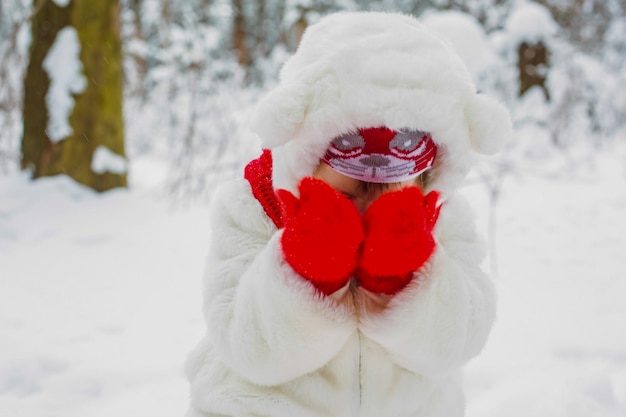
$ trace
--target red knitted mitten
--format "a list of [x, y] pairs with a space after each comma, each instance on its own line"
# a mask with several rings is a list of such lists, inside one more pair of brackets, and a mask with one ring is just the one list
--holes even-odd
[[246, 166], [244, 172], [244, 177], [250, 184], [253, 195], [259, 202], [268, 216], [278, 228], [282, 228], [282, 223], [280, 205], [274, 192], [272, 178], [272, 155], [270, 150], [264, 149], [260, 157], [249, 162]]
[[439, 213], [438, 201], [439, 193], [434, 190], [424, 197], [420, 188], [413, 186], [396, 191], [385, 193], [372, 203], [363, 216], [363, 224], [366, 236], [361, 257], [356, 274], [363, 288], [376, 293], [395, 294], [404, 288], [411, 280], [415, 271], [425, 263], [434, 251], [435, 243], [432, 232]]
[[281, 242], [285, 260], [302, 276], [312, 282], [315, 287], [325, 294], [331, 294], [345, 285], [356, 268], [359, 249], [364, 237], [360, 216], [355, 205], [344, 196], [319, 179], [306, 177], [299, 184], [300, 199], [285, 190], [277, 190], [277, 195], [283, 208], [283, 219], [285, 228]]

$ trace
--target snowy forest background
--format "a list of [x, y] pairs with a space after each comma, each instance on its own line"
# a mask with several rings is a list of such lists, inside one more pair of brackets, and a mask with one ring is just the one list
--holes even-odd
[[[22, 161], [25, 80], [31, 45], [31, 21], [48, 0], [12, 0], [0, 2], [0, 416], [70, 416], [183, 415], [188, 391], [181, 371], [184, 358], [203, 333], [200, 290], [204, 259], [210, 237], [206, 207], [216, 183], [241, 174], [242, 165], [260, 152], [260, 145], [245, 123], [258, 98], [275, 84], [280, 65], [295, 50], [301, 31], [327, 13], [343, 10], [380, 10], [412, 13], [450, 40], [473, 74], [479, 90], [504, 102], [512, 112], [516, 135], [499, 156], [482, 159], [463, 189], [477, 210], [479, 229], [486, 235], [490, 250], [485, 266], [495, 277], [500, 293], [500, 316], [487, 350], [467, 368], [468, 416], [613, 417], [626, 415], [626, 278], [626, 221], [626, 4], [621, 0], [142, 0], [105, 0], [120, 7], [120, 35], [122, 40], [124, 153], [105, 155], [102, 167], [127, 174], [129, 185], [99, 194], [61, 174], [32, 180], [33, 168]], [[67, 75], [72, 60], [57, 63], [56, 74]], [[60, 7], [89, 0], [53, 0]], [[81, 156], [98, 170], [95, 154]]]
[[[261, 93], [275, 82], [280, 65], [295, 48], [303, 29], [327, 13], [340, 10], [378, 10], [399, 11], [420, 16], [455, 43], [474, 75], [479, 90], [503, 100], [513, 112], [517, 132], [532, 131], [530, 140], [517, 140], [511, 146], [533, 158], [561, 158], [568, 169], [589, 161], [575, 153], [575, 148], [585, 145], [584, 156], [623, 139], [626, 128], [625, 62], [626, 58], [626, 5], [620, 0], [548, 0], [532, 1], [510, 0], [388, 0], [382, 1], [332, 0], [121, 0], [121, 34], [123, 42], [125, 149], [130, 162], [148, 158], [153, 164], [163, 164], [163, 186], [172, 197], [186, 199], [209, 195], [216, 178], [231, 175], [254, 153], [255, 139], [245, 126], [246, 115]], [[11, 0], [0, 5], [0, 173], [14, 172], [19, 167], [24, 79], [30, 41], [29, 18], [47, 0]], [[545, 46], [545, 64], [535, 64], [532, 60], [520, 63], [520, 45]], [[521, 79], [520, 69], [530, 81]]]

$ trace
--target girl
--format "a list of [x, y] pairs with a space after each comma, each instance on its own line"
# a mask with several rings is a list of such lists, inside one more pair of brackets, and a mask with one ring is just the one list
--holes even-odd
[[460, 375], [462, 365], [482, 350], [494, 319], [495, 297], [493, 285], [479, 267], [483, 256], [466, 203], [455, 191], [471, 166], [472, 153], [494, 153], [511, 131], [508, 112], [495, 101], [478, 94], [459, 56], [411, 17], [384, 13], [340, 13], [326, 17], [307, 30], [295, 55], [282, 68], [279, 85], [260, 102], [253, 123], [267, 150], [246, 167], [244, 178], [222, 186], [213, 199], [212, 245], [204, 289], [207, 335], [187, 360], [187, 374], [191, 384], [191, 404], [187, 417], [232, 416], [309, 417], [385, 416], [462, 417], [464, 406]]

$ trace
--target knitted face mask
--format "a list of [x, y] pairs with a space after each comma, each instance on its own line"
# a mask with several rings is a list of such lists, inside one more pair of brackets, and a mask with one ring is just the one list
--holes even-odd
[[401, 182], [414, 178], [431, 167], [437, 152], [437, 148], [429, 133], [416, 130], [396, 131], [383, 127], [360, 129], [355, 133], [348, 133], [337, 137], [333, 139], [322, 160], [336, 171], [349, 177], [368, 182], [381, 183]]

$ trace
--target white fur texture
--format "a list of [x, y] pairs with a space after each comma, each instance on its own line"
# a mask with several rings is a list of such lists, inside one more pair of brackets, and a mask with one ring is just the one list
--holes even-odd
[[429, 131], [442, 150], [439, 163], [446, 166], [437, 176], [434, 187], [444, 192], [454, 189], [466, 174], [471, 164], [471, 150], [483, 153], [494, 153], [511, 134], [508, 112], [494, 100], [477, 95], [468, 70], [452, 48], [412, 17], [389, 13], [362, 12], [358, 13], [339, 13], [326, 17], [306, 30], [297, 52], [282, 68], [279, 85], [262, 99], [252, 120], [253, 127], [260, 136], [265, 147], [285, 147], [290, 159], [297, 164], [292, 182], [311, 172], [325, 151], [331, 139], [338, 135], [361, 128], [383, 125], [393, 129], [409, 128]]
[[444, 192], [446, 197], [435, 231], [437, 250], [412, 283], [382, 309], [370, 295], [356, 288], [325, 298], [283, 261], [280, 246], [281, 231], [275, 229], [243, 179], [223, 186], [214, 198], [211, 248], [204, 288], [207, 335], [190, 356], [186, 368], [192, 391], [188, 417], [260, 416], [283, 417], [462, 417], [464, 407], [460, 376], [460, 367], [483, 348], [495, 316], [495, 293], [491, 282], [479, 267], [484, 255], [467, 203], [453, 192], [471, 167], [471, 150], [486, 153], [495, 151], [511, 130], [507, 112], [495, 101], [475, 94], [474, 86], [459, 58], [443, 43], [410, 17], [378, 13], [346, 13], [329, 16], [308, 29], [296, 54], [282, 69], [280, 85], [260, 103], [255, 125], [266, 146], [274, 147], [274, 186], [295, 191], [299, 179], [312, 173], [333, 136], [356, 128], [383, 125], [393, 128], [412, 128], [430, 131], [441, 149], [432, 171], [434, 180], [430, 187]]
[[481, 351], [495, 315], [495, 298], [492, 284], [478, 267], [483, 255], [482, 247], [475, 235], [468, 205], [459, 197], [450, 198], [443, 207], [435, 232], [439, 248], [419, 274], [419, 279], [395, 297], [384, 310], [373, 308], [367, 294], [358, 290], [346, 293], [344, 297], [325, 297], [318, 294], [308, 282], [296, 274], [282, 259], [279, 241], [282, 232], [276, 230], [252, 195], [248, 183], [241, 180], [222, 187], [215, 197], [212, 218], [213, 241], [205, 283], [205, 313], [207, 336], [190, 356], [187, 365], [187, 374], [191, 382], [191, 404], [188, 417], [265, 415], [275, 417], [309, 416], [314, 417], [341, 416], [458, 417], [463, 415], [463, 398], [459, 375], [461, 365]]

